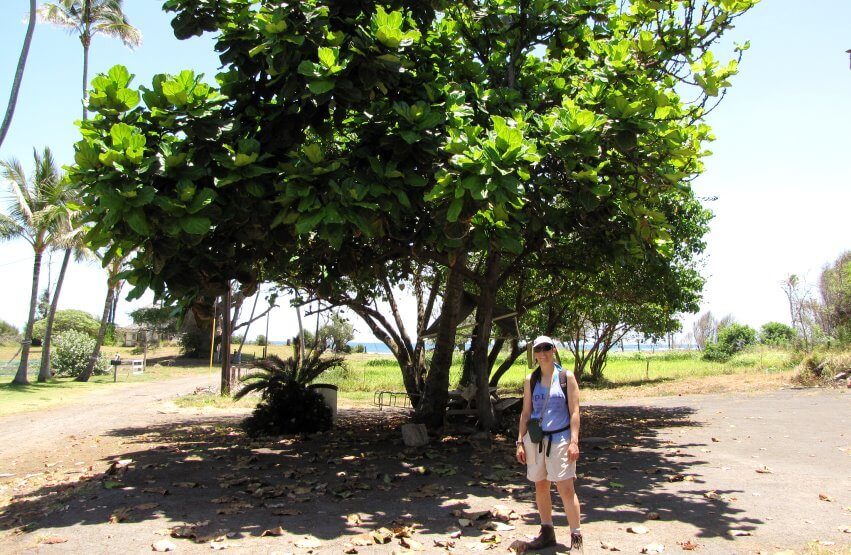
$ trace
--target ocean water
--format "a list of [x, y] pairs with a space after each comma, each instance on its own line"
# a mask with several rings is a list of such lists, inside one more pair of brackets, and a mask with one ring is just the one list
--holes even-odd
[[[628, 352], [643, 352], [664, 351], [668, 350], [667, 344], [659, 343], [654, 345], [642, 342], [641, 344], [633, 343], [624, 343], [623, 347], [623, 351]], [[363, 345], [366, 353], [373, 354], [391, 354], [390, 350], [384, 343], [378, 342], [352, 342], [347, 343], [354, 348], [359, 345]], [[696, 346], [677, 345], [674, 350], [695, 349]], [[617, 345], [609, 352], [614, 353], [621, 352], [621, 346]], [[286, 342], [273, 341], [274, 344], [283, 344]], [[563, 351], [566, 348], [562, 347]]]

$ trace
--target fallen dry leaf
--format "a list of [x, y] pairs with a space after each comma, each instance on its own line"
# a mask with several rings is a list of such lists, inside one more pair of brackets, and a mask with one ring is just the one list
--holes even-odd
[[687, 540], [682, 542], [677, 542], [682, 548], [684, 550], [689, 550], [689, 551], [697, 549], [700, 545], [691, 540]]
[[69, 542], [67, 538], [60, 536], [48, 536], [44, 538], [38, 543], [49, 545], [58, 544]]
[[295, 541], [295, 546], [300, 548], [309, 549], [313, 549], [317, 548], [321, 546], [321, 542], [317, 539], [312, 537], [306, 537], [296, 542]]
[[494, 544], [499, 543], [503, 540], [498, 534], [492, 533], [488, 533], [490, 534], [485, 534], [480, 538], [480, 542], [485, 543], [492, 543]]
[[147, 487], [142, 489], [143, 494], [144, 493], [153, 493], [163, 495], [168, 495], [169, 491], [165, 488], [155, 487]]
[[627, 527], [627, 532], [637, 534], [646, 534], [650, 531], [649, 530], [646, 526], [640, 525], [635, 525]]
[[823, 501], [831, 502], [835, 500], [830, 496], [826, 494], [822, 493], [819, 494], [819, 499]]
[[603, 550], [612, 551], [620, 551], [620, 548], [619, 548], [613, 543], [609, 541], [601, 541], [600, 543], [601, 547]]
[[409, 537], [402, 537], [400, 540], [400, 545], [405, 548], [414, 551], [425, 551], [425, 546], [421, 543]]
[[159, 507], [160, 505], [159, 503], [155, 503], [151, 502], [153, 503], [145, 503], [133, 506], [133, 510], [140, 511], [145, 511], [153, 509]]
[[719, 500], [722, 498], [721, 497], [716, 491], [712, 490], [704, 493], [703, 496], [708, 499], [715, 500]]
[[282, 536], [286, 533], [281, 526], [277, 526], [279, 527], [264, 530], [261, 534], [261, 537], [270, 536]]
[[346, 516], [346, 523], [351, 526], [359, 526], [362, 522], [360, 514], [354, 513], [355, 514], [350, 514]]
[[445, 549], [449, 549], [454, 548], [456, 542], [449, 540], [445, 540], [433, 539], [434, 546]]
[[745, 530], [735, 530], [735, 529], [730, 531], [731, 535], [734, 536], [739, 537], [750, 536], [753, 534], [749, 531]]
[[161, 552], [176, 551], [176, 545], [172, 542], [168, 540], [161, 540], [152, 544], [152, 549], [157, 552]]
[[380, 528], [372, 532], [372, 536], [376, 544], [384, 544], [388, 543], [392, 540], [393, 536], [393, 532], [385, 527]]
[[641, 553], [649, 554], [656, 553], [660, 553], [664, 552], [664, 544], [659, 544], [653, 543], [655, 544], [648, 544], [642, 547]]
[[123, 522], [127, 520], [132, 509], [128, 507], [118, 507], [110, 516], [108, 522], [111, 524]]
[[272, 514], [278, 516], [294, 516], [302, 514], [302, 511], [298, 510], [298, 509], [282, 507], [283, 508], [276, 508], [272, 510]]
[[772, 473], [771, 469], [767, 466], [763, 466], [754, 470], [758, 473], [764, 474], [768, 474]]

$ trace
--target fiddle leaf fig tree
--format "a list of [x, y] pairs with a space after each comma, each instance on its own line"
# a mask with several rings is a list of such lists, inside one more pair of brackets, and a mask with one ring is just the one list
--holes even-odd
[[333, 296], [342, 276], [377, 280], [392, 261], [406, 259], [447, 268], [442, 296], [445, 311], [421, 406], [433, 423], [441, 419], [455, 330], [451, 316], [464, 288], [478, 293], [473, 361], [479, 385], [483, 385], [496, 296], [533, 264], [548, 272], [596, 272], [595, 263], [670, 259], [676, 251], [671, 232], [679, 213], [661, 207], [694, 200], [689, 182], [700, 173], [710, 130], [702, 120], [728, 87], [745, 44], [727, 60], [712, 49], [722, 35], [757, 0], [569, 0], [389, 1], [350, 3], [326, 0], [286, 3], [250, 0], [168, 0], [163, 7], [175, 14], [172, 26], [179, 39], [214, 30], [222, 67], [213, 88], [191, 72], [155, 76], [151, 87], [133, 88], [129, 72], [118, 67], [93, 82], [93, 120], [84, 122], [72, 176], [84, 190], [94, 224], [90, 239], [100, 245], [112, 236], [123, 249], [140, 248], [126, 279], [135, 285], [133, 296], [147, 288], [182, 299], [221, 293], [232, 278], [251, 288], [261, 279], [298, 275], [318, 296]]

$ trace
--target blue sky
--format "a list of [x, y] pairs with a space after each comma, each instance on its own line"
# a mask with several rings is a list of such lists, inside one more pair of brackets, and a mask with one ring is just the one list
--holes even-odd
[[[718, 198], [707, 205], [715, 212], [702, 271], [708, 279], [702, 308], [721, 316], [731, 313], [738, 321], [756, 326], [770, 320], [789, 321], [788, 310], [779, 282], [792, 272], [815, 284], [822, 266], [836, 259], [843, 250], [851, 249], [851, 174], [848, 163], [851, 158], [851, 72], [847, 50], [851, 48], [851, 1], [823, 0], [816, 9], [793, 0], [765, 0], [739, 20], [728, 41], [751, 40], [751, 45], [724, 103], [708, 118], [718, 139], [708, 147], [714, 154], [706, 160], [707, 171], [694, 184], [699, 196]], [[29, 169], [33, 147], [50, 146], [60, 164], [71, 162], [77, 132], [74, 121], [80, 117], [82, 49], [77, 38], [49, 25], [38, 24], [35, 33], [14, 121], [0, 152], [0, 159], [19, 158]], [[149, 84], [153, 74], [191, 68], [213, 79], [219, 63], [208, 36], [178, 42], [171, 33], [169, 16], [159, 10], [160, 2], [125, 0], [125, 10], [131, 22], [143, 32], [143, 44], [133, 52], [107, 36], [94, 38], [90, 52], [90, 77], [120, 62], [136, 75], [135, 84]], [[0, 289], [6, 293], [0, 306], [0, 319], [21, 326], [27, 315], [32, 265], [31, 252], [25, 242], [0, 243]], [[25, 29], [27, 3], [23, 0], [6, 1], [0, 29], [0, 106], [4, 110]], [[71, 267], [60, 300], [60, 308], [81, 308], [99, 315], [105, 293], [105, 274], [95, 263]], [[273, 313], [270, 337], [280, 340], [295, 333], [293, 311], [280, 308]], [[125, 313], [138, 305], [120, 304], [118, 323], [130, 323]], [[62, 257], [54, 254], [52, 276], [54, 280]], [[368, 337], [366, 327], [355, 320], [361, 338]], [[48, 281], [47, 263], [42, 270], [42, 288]], [[694, 318], [686, 317], [686, 332]]]

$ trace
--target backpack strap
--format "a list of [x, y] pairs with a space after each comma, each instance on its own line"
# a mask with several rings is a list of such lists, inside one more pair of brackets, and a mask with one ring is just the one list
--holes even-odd
[[541, 379], [541, 370], [538, 366], [532, 373], [530, 379], [530, 393], [533, 398], [534, 396], [534, 390], [537, 384]]

